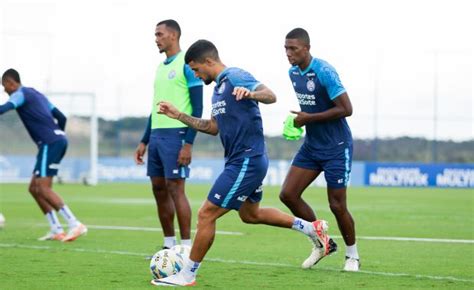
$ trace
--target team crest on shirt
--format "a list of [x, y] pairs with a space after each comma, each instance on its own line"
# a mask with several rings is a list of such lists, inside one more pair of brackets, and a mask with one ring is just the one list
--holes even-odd
[[174, 78], [175, 78], [176, 74], [176, 71], [175, 70], [171, 70], [168, 75], [168, 79], [170, 79], [170, 80]]
[[315, 82], [311, 79], [307, 81], [306, 88], [307, 86], [308, 91], [313, 92], [315, 89]]
[[218, 89], [218, 94], [222, 94], [225, 90], [225, 82], [222, 82]]

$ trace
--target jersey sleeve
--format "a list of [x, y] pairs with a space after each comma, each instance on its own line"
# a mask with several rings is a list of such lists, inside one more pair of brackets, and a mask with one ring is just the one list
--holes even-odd
[[194, 72], [190, 67], [189, 65], [185, 64], [184, 67], [184, 72], [187, 83], [188, 88], [199, 86], [203, 86], [202, 80], [195, 76]]
[[23, 105], [25, 101], [25, 98], [23, 93], [21, 90], [17, 90], [19, 91], [14, 92], [10, 97], [8, 101], [14, 105], [15, 109]]
[[235, 88], [236, 87], [244, 87], [250, 90], [251, 91], [255, 91], [256, 89], [261, 83], [254, 78], [250, 73], [240, 69], [234, 71], [228, 75], [229, 80]]
[[327, 64], [322, 67], [321, 68], [318, 74], [319, 79], [322, 84], [326, 89], [330, 99], [333, 100], [340, 95], [346, 91], [342, 84], [338, 75], [336, 71], [331, 65]]

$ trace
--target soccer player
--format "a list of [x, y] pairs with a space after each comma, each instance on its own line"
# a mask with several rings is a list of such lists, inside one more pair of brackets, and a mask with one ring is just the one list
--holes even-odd
[[[354, 221], [347, 208], [346, 199], [346, 192], [352, 161], [352, 139], [351, 132], [345, 118], [352, 114], [352, 107], [349, 97], [334, 68], [324, 60], [313, 58], [310, 53], [310, 39], [308, 34], [303, 28], [295, 28], [286, 35], [285, 47], [288, 60], [292, 66], [289, 71], [289, 76], [300, 105], [301, 112], [293, 112], [296, 116], [293, 123], [297, 127], [306, 126], [306, 134], [305, 141], [294, 158], [281, 190], [280, 199], [292, 212], [295, 216], [308, 220], [315, 220], [316, 216], [312, 209], [301, 197], [305, 189], [324, 171], [330, 208], [335, 216], [346, 246], [346, 257], [344, 271], [358, 271], [360, 266], [356, 242]], [[330, 239], [331, 247], [329, 252], [316, 247], [309, 258], [302, 264], [303, 268], [310, 268], [325, 256], [336, 249], [336, 245]]]
[[265, 146], [259, 103], [270, 104], [276, 101], [274, 93], [264, 85], [256, 80], [250, 73], [238, 68], [228, 68], [221, 62], [216, 47], [210, 42], [206, 40], [199, 40], [192, 45], [186, 53], [185, 60], [190, 66], [198, 77], [208, 84], [214, 81], [216, 84], [212, 98], [212, 113], [211, 119], [201, 119], [193, 117], [177, 109], [168, 102], [160, 102], [159, 107], [159, 112], [184, 123], [202, 132], [213, 135], [219, 134], [225, 151], [225, 168], [215, 182], [198, 213], [197, 231], [191, 251], [190, 258], [185, 264], [183, 270], [176, 275], [150, 281], [155, 285], [174, 285], [189, 286], [195, 284], [196, 274], [204, 257], [210, 248], [214, 239], [217, 219], [232, 210], [237, 210], [242, 221], [251, 224], [264, 224], [297, 230], [310, 237], [313, 244], [326, 243], [327, 238], [325, 225], [323, 221], [318, 221], [313, 223], [288, 215], [277, 209], [271, 208], [260, 208], [259, 203], [262, 198], [262, 183], [268, 168], [268, 161]]
[[193, 144], [196, 134], [196, 130], [189, 128], [180, 121], [156, 113], [156, 104], [164, 100], [169, 101], [179, 109], [197, 118], [202, 116], [202, 102], [203, 86], [201, 81], [195, 77], [193, 72], [184, 61], [184, 54], [181, 50], [179, 42], [181, 31], [179, 24], [173, 20], [165, 20], [158, 23], [155, 28], [156, 43], [160, 53], [165, 53], [167, 59], [157, 67], [154, 88], [154, 98], [152, 104], [152, 113], [150, 117], [143, 137], [135, 152], [135, 162], [140, 165], [144, 164], [143, 157], [148, 146], [148, 153], [147, 174], [150, 178], [158, 212], [158, 216], [163, 230], [164, 236], [163, 248], [170, 248], [177, 244], [174, 226], [174, 217], [176, 212], [181, 236], [181, 244], [191, 246], [190, 230], [191, 218], [191, 208], [185, 193], [185, 178], [189, 177], [190, 170], [188, 166], [191, 162]]
[[[67, 139], [64, 131], [66, 123], [66, 118], [59, 109], [53, 106], [44, 95], [32, 88], [22, 86], [19, 73], [13, 69], [9, 69], [2, 75], [2, 84], [10, 98], [6, 103], [0, 106], [0, 115], [10, 110], [15, 109], [31, 137], [37, 145], [39, 150], [31, 181], [29, 187], [29, 191], [46, 217], [50, 226], [50, 231], [38, 240], [42, 241], [55, 240], [66, 242], [72, 241], [88, 232], [86, 226], [79, 221], [57, 193], [52, 190], [53, 177], [57, 175], [59, 165], [66, 152], [67, 146]], [[56, 210], [68, 223], [69, 230], [66, 235], [56, 215]]]

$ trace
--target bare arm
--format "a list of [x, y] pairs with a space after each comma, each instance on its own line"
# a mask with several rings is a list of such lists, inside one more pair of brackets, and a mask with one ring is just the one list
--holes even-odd
[[159, 108], [158, 109], [158, 114], [164, 114], [169, 117], [180, 121], [192, 128], [201, 132], [213, 135], [217, 135], [219, 131], [216, 120], [212, 117], [210, 120], [193, 117], [179, 111], [171, 104], [163, 101], [158, 104]]
[[322, 122], [347, 117], [352, 115], [352, 105], [349, 98], [348, 93], [344, 92], [333, 100], [335, 106], [323, 112], [317, 113], [312, 113], [298, 112], [293, 111], [291, 112], [297, 114], [297, 117], [295, 119], [295, 126], [300, 127], [312, 122]]
[[275, 95], [269, 88], [262, 84], [260, 84], [256, 89], [255, 91], [251, 91], [246, 88], [242, 87], [235, 87], [233, 93], [236, 97], [237, 102], [238, 101], [245, 98], [254, 100], [262, 103], [267, 104], [275, 103], [276, 101], [276, 97]]

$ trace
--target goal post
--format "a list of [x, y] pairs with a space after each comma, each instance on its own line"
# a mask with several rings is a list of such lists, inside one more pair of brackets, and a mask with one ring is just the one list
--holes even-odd
[[[80, 176], [76, 176], [73, 181], [82, 182], [87, 185], [96, 185], [98, 182], [98, 122], [96, 98], [95, 93], [89, 92], [50, 91], [45, 93], [49, 101], [56, 107], [65, 114], [68, 119], [68, 124], [66, 124], [66, 132], [71, 145], [68, 151], [72, 151], [74, 156], [81, 156], [88, 155], [88, 167], [87, 174]], [[76, 139], [80, 148], [73, 148], [77, 145], [73, 143]], [[89, 138], [87, 147], [86, 145], [87, 136]], [[89, 122], [84, 122], [86, 120]]]

